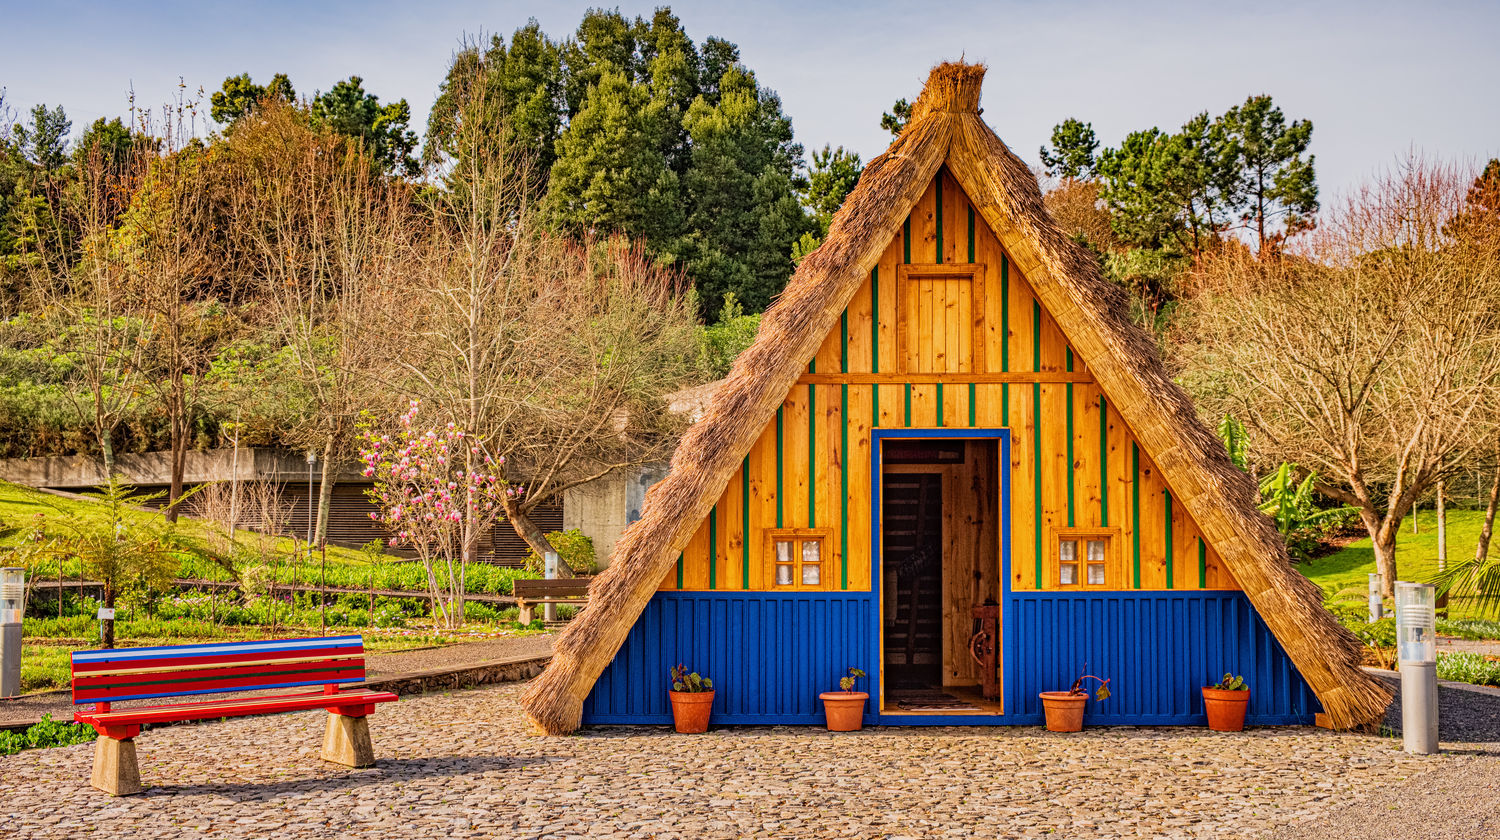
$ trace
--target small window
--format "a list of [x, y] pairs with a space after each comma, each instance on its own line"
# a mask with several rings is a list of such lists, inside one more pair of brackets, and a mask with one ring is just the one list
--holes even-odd
[[769, 532], [770, 554], [774, 569], [773, 580], [775, 588], [821, 588], [825, 578], [823, 565], [826, 558], [825, 544], [826, 534], [821, 531], [785, 529]]
[[1113, 532], [1098, 530], [1071, 529], [1054, 533], [1056, 572], [1052, 585], [1065, 588], [1082, 587], [1106, 588], [1119, 587], [1120, 581], [1113, 579], [1111, 543]]

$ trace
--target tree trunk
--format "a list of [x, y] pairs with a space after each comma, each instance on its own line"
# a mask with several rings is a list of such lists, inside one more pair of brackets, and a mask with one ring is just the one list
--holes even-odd
[[115, 455], [112, 442], [112, 431], [104, 429], [98, 434], [106, 482], [115, 474]]
[[1381, 595], [1386, 598], [1394, 598], [1394, 585], [1396, 578], [1396, 539], [1400, 524], [1399, 520], [1386, 519], [1372, 536], [1372, 545], [1374, 549], [1377, 570], [1381, 577]]
[[1500, 464], [1497, 464], [1495, 476], [1489, 491], [1483, 525], [1477, 542], [1475, 558], [1478, 563], [1483, 563], [1488, 555], [1496, 517], [1497, 507], [1500, 503]]
[[[1447, 565], [1445, 482], [1442, 478], [1436, 482], [1436, 495], [1435, 504], [1437, 535], [1437, 569], [1439, 573], [1446, 571]], [[1447, 594], [1446, 592], [1436, 600], [1436, 607], [1440, 609], [1447, 609]]]
[[324, 445], [322, 470], [319, 489], [315, 534], [312, 541], [312, 545], [321, 545], [325, 543], [327, 536], [332, 494], [336, 481], [336, 476], [332, 455], [334, 447], [331, 439]]
[[185, 459], [188, 442], [185, 400], [181, 384], [173, 384], [170, 398], [173, 404], [169, 407], [170, 444], [170, 482], [167, 506], [165, 512], [165, 520], [172, 523], [177, 522], [179, 514], [177, 504], [183, 493]]
[[[501, 503], [506, 519], [522, 539], [540, 556], [544, 558], [546, 553], [555, 551], [543, 533], [522, 510], [519, 503], [505, 494], [501, 494]], [[568, 578], [576, 577], [577, 573], [559, 556], [558, 570], [561, 577]]]

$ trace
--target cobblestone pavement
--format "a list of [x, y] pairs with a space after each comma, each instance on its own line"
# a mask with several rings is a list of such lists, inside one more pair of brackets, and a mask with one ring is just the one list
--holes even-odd
[[1037, 728], [885, 728], [838, 734], [802, 727], [734, 728], [688, 737], [649, 727], [596, 729], [565, 739], [530, 735], [517, 710], [520, 683], [418, 697], [381, 707], [371, 722], [379, 765], [358, 772], [320, 762], [322, 711], [150, 730], [137, 740], [146, 794], [115, 799], [89, 788], [90, 744], [0, 757], [0, 824], [8, 837], [618, 837], [1035, 837], [1262, 837], [1278, 826], [1309, 823], [1334, 810], [1375, 800], [1394, 784], [1451, 769], [1458, 756], [1405, 756], [1391, 738], [1338, 734], [1307, 728], [1269, 728], [1231, 736], [1198, 729], [1099, 728], [1073, 735], [1048, 734]]

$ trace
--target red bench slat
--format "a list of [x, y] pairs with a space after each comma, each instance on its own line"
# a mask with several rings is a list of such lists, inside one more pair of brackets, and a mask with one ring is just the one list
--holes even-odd
[[117, 727], [136, 726], [140, 724], [276, 713], [321, 708], [349, 708], [399, 700], [395, 694], [388, 692], [357, 690], [331, 694], [320, 692], [275, 695], [204, 702], [161, 705], [100, 713], [81, 711], [75, 714], [75, 720], [99, 726]]

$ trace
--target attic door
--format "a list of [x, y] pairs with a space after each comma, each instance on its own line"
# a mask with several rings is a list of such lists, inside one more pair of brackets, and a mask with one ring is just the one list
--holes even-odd
[[983, 370], [984, 325], [983, 316], [983, 264], [902, 264], [897, 269], [897, 296], [901, 309], [897, 332], [898, 354], [902, 373], [965, 373]]

